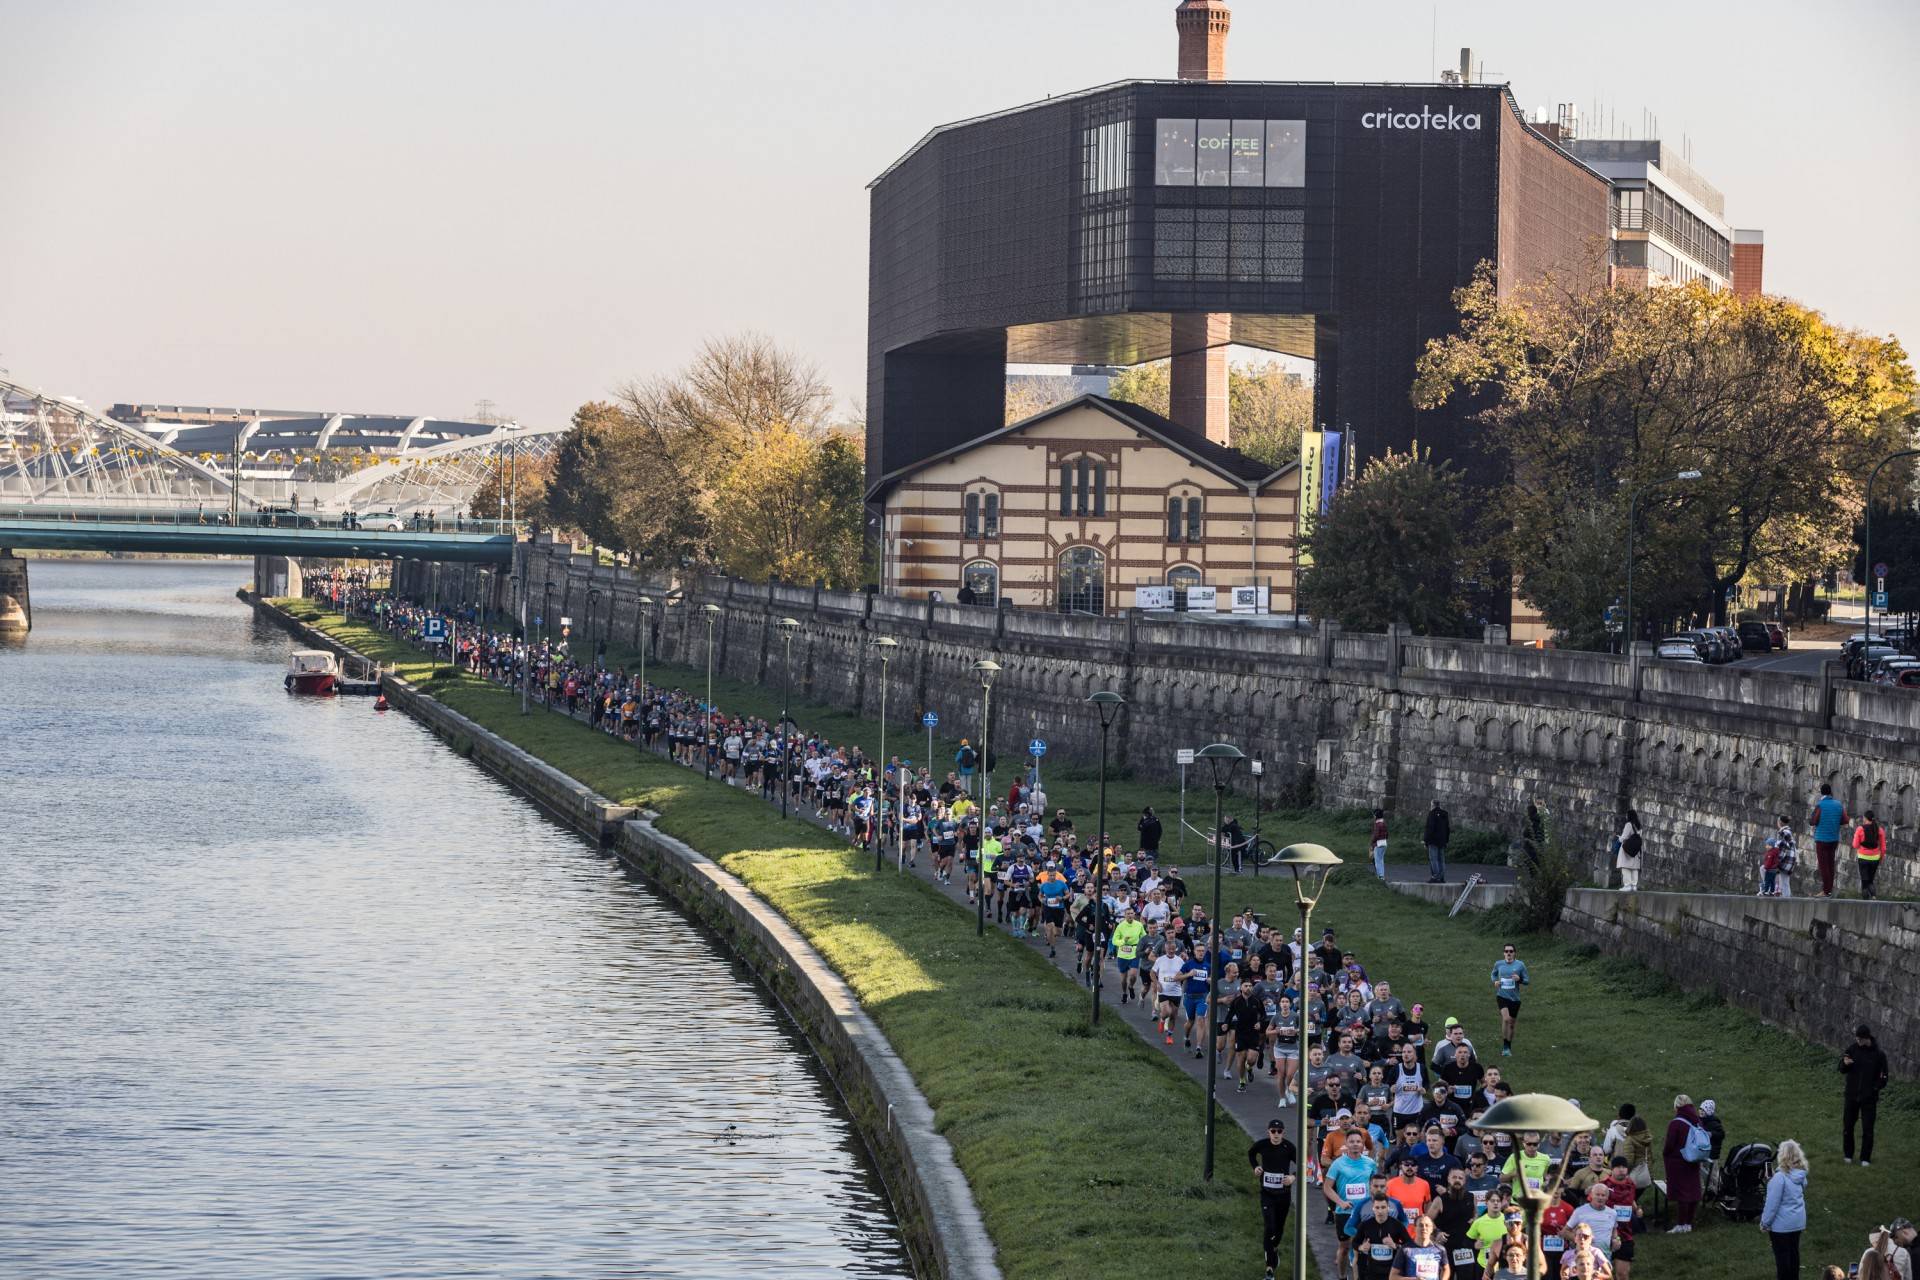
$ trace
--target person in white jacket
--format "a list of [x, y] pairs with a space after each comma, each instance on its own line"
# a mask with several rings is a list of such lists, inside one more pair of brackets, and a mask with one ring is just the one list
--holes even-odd
[[1616, 866], [1621, 874], [1621, 889], [1626, 892], [1635, 892], [1638, 888], [1644, 849], [1644, 843], [1637, 812], [1629, 808], [1617, 839]]

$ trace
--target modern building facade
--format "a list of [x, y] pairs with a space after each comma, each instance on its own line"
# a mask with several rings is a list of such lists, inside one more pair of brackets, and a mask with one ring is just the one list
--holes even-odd
[[1292, 610], [1299, 467], [1276, 468], [1213, 442], [1161, 415], [1125, 402], [1085, 394], [1020, 422], [991, 430], [888, 475], [872, 492], [882, 511], [882, 590], [891, 595], [987, 605], [999, 603], [1090, 614], [1131, 607], [1182, 607], [1227, 613], [1235, 607], [1235, 588], [1254, 588], [1243, 612]]
[[1698, 283], [1747, 295], [1761, 293], [1761, 232], [1735, 229], [1725, 218], [1725, 197], [1667, 144], [1657, 140], [1569, 139], [1562, 143], [1570, 153], [1608, 178], [1612, 186], [1612, 203], [1609, 216], [1614, 284], [1629, 286]]

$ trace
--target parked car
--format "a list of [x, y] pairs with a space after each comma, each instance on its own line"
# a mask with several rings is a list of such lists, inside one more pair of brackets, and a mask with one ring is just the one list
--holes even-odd
[[1899, 651], [1888, 645], [1882, 644], [1865, 644], [1853, 650], [1848, 659], [1848, 675], [1850, 679], [1861, 680], [1868, 679], [1875, 664], [1883, 659], [1901, 656]]
[[361, 514], [357, 518], [358, 527], [368, 530], [397, 532], [406, 529], [405, 521], [391, 510]]
[[1787, 651], [1789, 647], [1788, 638], [1785, 628], [1780, 624], [1775, 622], [1767, 622], [1767, 626], [1773, 648], [1783, 652]]
[[1720, 626], [1713, 629], [1721, 635], [1729, 654], [1727, 661], [1736, 661], [1745, 655], [1745, 650], [1738, 632], [1733, 626]]
[[262, 527], [297, 528], [317, 528], [320, 522], [314, 515], [302, 513], [290, 507], [284, 506], [260, 507], [256, 513], [256, 524]]
[[1705, 664], [1693, 641], [1678, 636], [1660, 641], [1656, 648], [1655, 655], [1656, 659], [1665, 662], [1699, 665]]
[[1707, 663], [1718, 663], [1724, 661], [1724, 646], [1720, 639], [1709, 630], [1697, 629], [1683, 633], [1680, 637], [1693, 643], [1700, 659]]
[[1920, 659], [1904, 656], [1879, 659], [1869, 666], [1869, 678], [1872, 682], [1882, 684], [1893, 684], [1900, 673], [1910, 669], [1920, 668]]
[[1892, 682], [1895, 687], [1920, 689], [1920, 667], [1903, 669]]
[[1774, 647], [1772, 634], [1765, 623], [1757, 620], [1748, 620], [1740, 623], [1737, 628], [1737, 634], [1744, 652], [1748, 654], [1759, 654], [1768, 652]]

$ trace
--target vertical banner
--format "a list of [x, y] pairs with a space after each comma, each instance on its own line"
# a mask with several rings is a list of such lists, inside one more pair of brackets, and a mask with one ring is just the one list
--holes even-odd
[[[1318, 431], [1302, 431], [1299, 470], [1300, 491], [1296, 516], [1296, 530], [1298, 537], [1303, 538], [1310, 534], [1321, 507], [1320, 500], [1322, 482], [1325, 433]], [[1303, 567], [1311, 563], [1311, 557], [1303, 550], [1296, 550], [1296, 566]]]
[[1328, 431], [1324, 433], [1322, 472], [1318, 513], [1324, 515], [1329, 510], [1342, 476], [1342, 454], [1343, 432]]

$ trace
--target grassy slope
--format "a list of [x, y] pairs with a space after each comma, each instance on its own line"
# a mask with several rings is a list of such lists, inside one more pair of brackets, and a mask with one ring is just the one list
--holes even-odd
[[[759, 800], [644, 755], [539, 709], [523, 720], [513, 695], [480, 680], [433, 680], [434, 696], [618, 802], [658, 809], [662, 827], [717, 859], [795, 924], [847, 980], [914, 1073], [974, 1190], [1008, 1277], [1107, 1277], [1116, 1266], [1158, 1274], [1246, 1273], [1258, 1260], [1258, 1210], [1245, 1178], [1237, 1177], [1240, 1139], [1230, 1136], [1222, 1151], [1227, 1176], [1208, 1186], [1198, 1179], [1201, 1090], [1162, 1056], [1114, 1019], [1089, 1036], [1080, 992], [1037, 953], [996, 932], [977, 940], [972, 918], [916, 880], [862, 871], [866, 861], [806, 822], [782, 820]], [[430, 665], [374, 630], [320, 614], [309, 602], [287, 601], [288, 610], [419, 681]]]
[[[1839, 1146], [1840, 1091], [1834, 1055], [1705, 995], [1688, 994], [1646, 970], [1543, 937], [1521, 943], [1533, 980], [1514, 1059], [1500, 1062], [1517, 1089], [1578, 1097], [1592, 1116], [1609, 1119], [1620, 1102], [1633, 1101], [1659, 1132], [1678, 1092], [1715, 1100], [1733, 1143], [1797, 1138], [1812, 1162], [1811, 1222], [1802, 1250], [1809, 1265], [1857, 1258], [1863, 1225], [1914, 1212], [1913, 1198], [1899, 1195], [1898, 1155], [1920, 1145], [1920, 1103], [1907, 1088], [1883, 1097], [1878, 1140], [1882, 1160], [1866, 1170], [1841, 1164]], [[1380, 887], [1367, 875], [1344, 871], [1315, 916], [1315, 929], [1331, 925], [1376, 975], [1393, 980], [1402, 999], [1423, 1001], [1435, 1028], [1449, 1015], [1460, 1017], [1479, 1046], [1497, 1045], [1498, 1027], [1487, 975], [1500, 943], [1469, 919], [1447, 920], [1444, 910]], [[1752, 1225], [1729, 1224], [1708, 1212], [1705, 1231], [1649, 1241], [1639, 1254], [1661, 1274], [1729, 1280], [1767, 1273], [1770, 1257], [1765, 1239]], [[1325, 844], [1351, 863], [1365, 864], [1367, 823], [1359, 814], [1266, 815], [1262, 833], [1278, 844], [1307, 840]], [[1178, 789], [1125, 780], [1108, 786], [1108, 830], [1130, 836], [1141, 805], [1154, 804], [1165, 821], [1171, 851]], [[1295, 918], [1291, 890], [1278, 878], [1230, 877], [1224, 895], [1227, 911], [1249, 904], [1273, 921]], [[797, 721], [834, 739], [878, 747], [878, 728], [843, 711], [795, 705]], [[1089, 829], [1099, 790], [1085, 772], [1048, 771], [1049, 796]], [[780, 692], [716, 679], [715, 696], [721, 706], [778, 715]], [[925, 755], [925, 733], [911, 722], [889, 727], [890, 754]], [[1211, 823], [1211, 794], [1190, 785], [1188, 817], [1203, 829]], [[700, 688], [705, 673], [664, 667], [658, 678]], [[978, 721], [958, 706], [943, 710], [943, 728]], [[1402, 820], [1395, 841], [1410, 859], [1418, 847]], [[956, 742], [936, 742], [936, 757], [949, 760]], [[1211, 884], [1190, 875], [1193, 890], [1210, 896]]]

